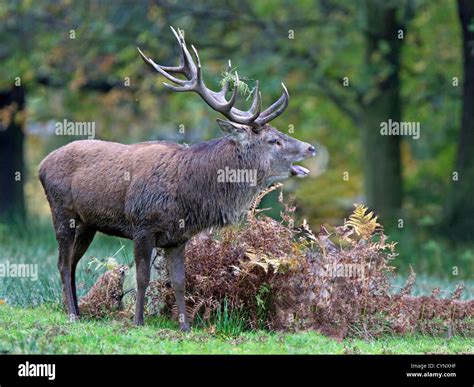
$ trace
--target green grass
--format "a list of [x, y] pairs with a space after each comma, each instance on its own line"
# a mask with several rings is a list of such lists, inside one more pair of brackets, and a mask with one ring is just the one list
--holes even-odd
[[157, 318], [148, 318], [144, 327], [134, 327], [126, 320], [87, 320], [69, 324], [66, 314], [56, 306], [46, 305], [34, 308], [24, 308], [0, 305], [0, 353], [78, 353], [85, 354], [90, 353], [111, 354], [115, 353], [172, 354], [342, 354], [346, 353], [381, 354], [450, 353], [474, 353], [473, 340], [457, 337], [449, 339], [417, 335], [400, 337], [388, 336], [374, 341], [354, 340], [337, 341], [314, 332], [286, 333], [276, 333], [261, 331], [247, 332], [231, 337], [220, 334], [212, 334], [204, 329], [194, 329], [188, 333], [181, 333], [174, 322]]
[[[46, 220], [34, 220], [23, 228], [10, 227], [0, 224], [0, 262], [10, 261], [10, 263], [33, 263], [38, 265], [38, 281], [32, 281], [27, 278], [0, 278], [0, 298], [6, 299], [10, 305], [27, 306], [38, 306], [46, 302], [60, 303], [62, 299], [61, 285], [57, 267], [57, 244], [54, 234], [54, 230], [50, 221]], [[78, 265], [76, 280], [78, 295], [84, 296], [100, 275], [104, 272], [104, 268], [96, 271], [94, 267], [88, 265], [92, 257], [96, 257], [102, 260], [115, 254], [119, 251], [116, 258], [120, 263], [133, 264], [133, 247], [131, 241], [98, 234], [88, 250]]]

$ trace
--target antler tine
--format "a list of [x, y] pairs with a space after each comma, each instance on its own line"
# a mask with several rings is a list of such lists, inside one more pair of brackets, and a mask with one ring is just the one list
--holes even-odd
[[[196, 72], [196, 67], [191, 55], [188, 50], [185, 42], [184, 37], [179, 30], [179, 34], [171, 25], [170, 27], [171, 29], [176, 39], [177, 39], [180, 50], [180, 64], [177, 66], [165, 66], [159, 65], [149, 58], [147, 58], [147, 63], [148, 63], [159, 72], [173, 82], [182, 85], [189, 84], [190, 81], [192, 81], [193, 76]], [[183, 74], [188, 80], [182, 80], [165, 73], [169, 72]]]
[[[252, 124], [255, 120], [259, 113], [253, 111], [255, 108], [254, 104], [258, 105], [257, 101], [252, 104], [253, 108], [248, 111], [242, 111], [234, 107], [237, 97], [240, 80], [237, 72], [235, 72], [235, 79], [234, 86], [231, 97], [228, 102], [225, 98], [225, 94], [221, 92], [217, 93], [205, 88], [204, 93], [210, 98], [204, 100], [212, 107], [220, 112], [232, 121], [241, 124]], [[230, 60], [229, 62], [229, 68], [230, 66]], [[258, 92], [258, 85], [257, 90]]]
[[[180, 44], [181, 50], [184, 56], [185, 64], [187, 64], [183, 67], [188, 71], [189, 71], [189, 74], [185, 74], [189, 77], [192, 77], [196, 72], [196, 66], [192, 57], [187, 47], [183, 34], [180, 31], [178, 40]], [[174, 31], [174, 32], [176, 36], [176, 31]], [[172, 27], [171, 28], [174, 30]]]
[[191, 45], [193, 51], [195, 55], [197, 62], [197, 68], [201, 69], [201, 64], [199, 56], [197, 51], [194, 45]]
[[[164, 66], [156, 64], [152, 59], [147, 57], [143, 54], [139, 48], [138, 49], [144, 61], [148, 64], [153, 68], [161, 73], [162, 75], [167, 76], [157, 68], [157, 66], [162, 70], [166, 72], [179, 73], [185, 75], [188, 79], [191, 78], [191, 74], [186, 67], [186, 60], [185, 53], [183, 47], [184, 39], [181, 33], [179, 35], [171, 25], [170, 27], [173, 33], [178, 42], [180, 49], [180, 64], [177, 66]], [[176, 82], [176, 78], [170, 79], [168, 76], [167, 78], [174, 82], [179, 84], [181, 82]]]
[[248, 111], [243, 111], [236, 108], [232, 108], [232, 113], [240, 117], [241, 121], [243, 119], [247, 121], [248, 124], [252, 124], [260, 114], [261, 108], [261, 94], [259, 90], [259, 82], [257, 79], [256, 85], [253, 91], [253, 99], [251, 107]]
[[179, 33], [175, 30], [173, 26], [170, 26], [170, 28], [172, 31], [174, 35], [178, 41], [178, 42], [180, 45], [183, 41], [184, 43], [184, 37], [182, 33], [180, 31]]
[[196, 91], [195, 90], [195, 86], [193, 84], [189, 84], [182, 86], [177, 86], [169, 84], [165, 82], [163, 82], [163, 85], [167, 88], [173, 91], [180, 92]]
[[205, 86], [202, 79], [202, 72], [200, 58], [197, 49], [193, 46], [195, 45], [191, 45], [193, 52], [194, 52], [197, 63], [197, 67], [196, 71], [195, 82], [196, 87], [201, 87], [205, 88]]
[[176, 31], [171, 25], [170, 27], [171, 29], [176, 39], [177, 39], [180, 50], [180, 62], [179, 66], [160, 66], [163, 70], [171, 72], [180, 73], [186, 75], [189, 79], [190, 75], [190, 74], [186, 73], [185, 68], [186, 63], [185, 60], [184, 52], [182, 48], [181, 42], [181, 38], [180, 37]]
[[[211, 90], [206, 87], [202, 78], [200, 57], [196, 48], [192, 44], [191, 46], [193, 51], [195, 55], [197, 63], [196, 74], [194, 78], [194, 86], [195, 86], [193, 90], [199, 94], [209, 106], [225, 115], [230, 111], [235, 103], [237, 96], [237, 86], [235, 89], [232, 94], [231, 98], [228, 102], [225, 98], [225, 94], [221, 95], [221, 93], [215, 92]], [[236, 85], [238, 85], [239, 80], [236, 72]]]
[[276, 101], [263, 112], [262, 111], [261, 118], [264, 118], [274, 111], [277, 108], [284, 102], [286, 98], [287, 90], [283, 83], [282, 84], [284, 91], [282, 95], [281, 95], [277, 101]]
[[[155, 63], [152, 59], [145, 56], [143, 52], [137, 46], [137, 49], [143, 60], [151, 67], [167, 78], [169, 80], [175, 83], [182, 85], [186, 83], [188, 81], [182, 80], [173, 76], [166, 71], [165, 71], [163, 67]], [[168, 69], [168, 71], [176, 72], [180, 72], [178, 70], [174, 71]]]
[[286, 86], [282, 82], [282, 86], [284, 91], [278, 100], [263, 112], [260, 115], [256, 120], [256, 123], [261, 126], [269, 122], [277, 117], [283, 113], [287, 107], [289, 102], [289, 94]]
[[253, 93], [253, 99], [252, 104], [249, 110], [250, 116], [252, 119], [252, 121], [255, 121], [259, 116], [261, 112], [261, 94], [259, 88], [259, 82], [257, 79], [256, 84]]
[[257, 79], [256, 82], [254, 90], [254, 94], [252, 104], [250, 110], [250, 111], [254, 112], [258, 111], [259, 115], [260, 114], [261, 106], [261, 94], [259, 88], [259, 82]]

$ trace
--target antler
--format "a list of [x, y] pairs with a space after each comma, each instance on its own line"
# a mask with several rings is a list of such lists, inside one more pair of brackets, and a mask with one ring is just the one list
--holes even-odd
[[[199, 56], [195, 47], [191, 45], [196, 61], [194, 61], [192, 56], [187, 47], [182, 32], [171, 27], [171, 29], [177, 40], [180, 48], [180, 64], [177, 66], [163, 66], [155, 63], [152, 59], [145, 56], [141, 50], [137, 48], [143, 60], [150, 66], [170, 81], [176, 85], [164, 83], [164, 86], [174, 91], [181, 92], [193, 91], [200, 95], [203, 100], [212, 108], [222, 114], [230, 120], [236, 123], [250, 125], [256, 130], [283, 113], [288, 105], [289, 95], [285, 85], [282, 83], [284, 91], [280, 98], [263, 112], [261, 112], [261, 95], [258, 80], [253, 91], [253, 98], [251, 106], [249, 110], [245, 111], [240, 110], [234, 107], [237, 97], [239, 81], [237, 72], [234, 73], [236, 77], [233, 90], [229, 101], [226, 97], [230, 84], [229, 80], [226, 81], [220, 91], [216, 92], [206, 87], [202, 78], [201, 64]], [[180, 79], [171, 74], [183, 74], [186, 79]], [[231, 63], [229, 59], [228, 66], [228, 71], [231, 72]]]

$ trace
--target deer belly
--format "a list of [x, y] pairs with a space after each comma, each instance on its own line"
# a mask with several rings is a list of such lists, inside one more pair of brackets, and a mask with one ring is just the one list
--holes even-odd
[[94, 189], [89, 189], [90, 187], [76, 182], [72, 188], [73, 196], [73, 204], [74, 210], [79, 216], [82, 221], [89, 226], [107, 234], [127, 237], [131, 234], [129, 222], [127, 220], [124, 213], [124, 187], [119, 187], [110, 185], [106, 188], [103, 184], [104, 182]]

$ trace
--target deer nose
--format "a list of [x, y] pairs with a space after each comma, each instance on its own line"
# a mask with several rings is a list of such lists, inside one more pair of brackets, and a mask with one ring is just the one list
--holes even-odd
[[307, 150], [307, 152], [313, 156], [317, 155], [316, 154], [316, 148], [314, 146], [310, 145]]

